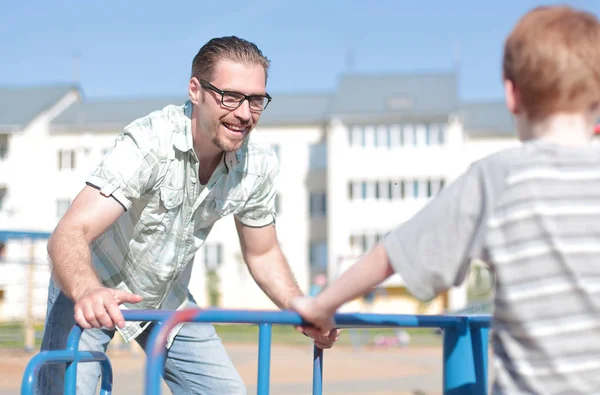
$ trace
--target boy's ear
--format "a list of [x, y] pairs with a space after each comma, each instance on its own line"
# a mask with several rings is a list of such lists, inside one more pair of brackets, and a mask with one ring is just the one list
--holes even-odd
[[508, 80], [504, 80], [505, 99], [508, 110], [514, 115], [520, 114], [520, 100], [519, 93], [517, 88], [512, 81]]

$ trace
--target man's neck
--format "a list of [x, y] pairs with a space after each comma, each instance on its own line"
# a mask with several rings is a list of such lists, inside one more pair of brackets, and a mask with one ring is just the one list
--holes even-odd
[[527, 136], [532, 139], [536, 139], [550, 142], [556, 144], [568, 146], [576, 146], [589, 144], [593, 137], [595, 124], [594, 117], [581, 114], [570, 114], [562, 113], [547, 117], [537, 121], [533, 122], [522, 121], [518, 123], [518, 127], [521, 134]]

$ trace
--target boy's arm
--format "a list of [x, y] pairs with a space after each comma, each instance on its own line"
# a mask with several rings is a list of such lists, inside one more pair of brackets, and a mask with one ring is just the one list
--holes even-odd
[[491, 193], [492, 188], [482, 174], [481, 165], [472, 165], [469, 170], [450, 185], [413, 217], [386, 235], [382, 241], [313, 300], [302, 298], [296, 299], [291, 306], [307, 320], [324, 329], [333, 327], [332, 315], [342, 305], [364, 294], [394, 273], [399, 273], [411, 294], [422, 300], [429, 300], [451, 287], [462, 283], [467, 273], [471, 259], [481, 255], [484, 236], [485, 218], [492, 204]]

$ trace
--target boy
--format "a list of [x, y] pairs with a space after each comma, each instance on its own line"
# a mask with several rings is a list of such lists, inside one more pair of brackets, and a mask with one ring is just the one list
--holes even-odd
[[395, 272], [401, 275], [410, 291], [419, 299], [427, 300], [464, 281], [471, 259], [478, 258], [490, 264], [496, 276], [496, 292], [492, 342], [495, 359], [494, 394], [589, 394], [600, 391], [600, 150], [591, 142], [600, 101], [600, 24], [595, 16], [569, 7], [538, 7], [524, 15], [507, 38], [504, 49], [503, 72], [507, 107], [514, 116], [521, 146], [494, 154], [471, 165], [468, 170], [411, 219], [391, 232], [374, 248], [316, 298], [296, 298], [291, 304], [305, 319], [326, 332], [334, 327], [333, 314], [343, 304], [367, 292]]

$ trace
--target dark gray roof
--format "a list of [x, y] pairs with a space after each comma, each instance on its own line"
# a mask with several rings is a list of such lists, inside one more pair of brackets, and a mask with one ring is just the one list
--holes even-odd
[[490, 137], [503, 136], [510, 137], [514, 136], [516, 131], [512, 116], [508, 110], [504, 101], [499, 101], [465, 102], [461, 107], [460, 115], [464, 123], [464, 128], [468, 134], [479, 137]]
[[[74, 104], [54, 120], [51, 125], [53, 131], [66, 130], [78, 131], [82, 129], [95, 130], [110, 128], [111, 129], [120, 129], [134, 120], [155, 110], [159, 110], [170, 104], [179, 105], [185, 103], [187, 97], [161, 98], [96, 99]], [[273, 100], [261, 116], [260, 125], [265, 126], [284, 124], [313, 124], [325, 122], [327, 118], [327, 112], [331, 99], [331, 95], [306, 93], [308, 94], [273, 94]]]
[[37, 116], [42, 112], [50, 108], [63, 98], [71, 91], [78, 90], [76, 86], [64, 84], [65, 85], [32, 86], [0, 86], [0, 131], [14, 131], [22, 129]]
[[111, 129], [120, 129], [136, 119], [146, 115], [152, 111], [159, 110], [170, 104], [179, 105], [185, 103], [186, 97], [163, 98], [138, 98], [116, 99], [96, 99], [75, 103], [64, 112], [53, 120], [51, 127], [52, 131], [63, 130], [68, 130], [79, 131], [83, 129], [94, 130], [102, 129], [106, 128]]
[[299, 94], [273, 94], [273, 100], [261, 116], [260, 125], [264, 126], [284, 124], [298, 124], [302, 125], [311, 124], [318, 124], [327, 122], [332, 98], [332, 94], [297, 93]]
[[380, 117], [387, 118], [391, 116], [411, 118], [438, 117], [447, 117], [458, 109], [459, 104], [456, 74], [451, 72], [445, 73], [433, 73], [383, 74], [351, 74], [342, 76], [335, 94], [331, 111], [332, 115], [349, 120], [358, 120], [362, 117]]
[[[260, 126], [323, 124], [338, 116], [345, 122], [400, 121], [404, 119], [436, 119], [443, 120], [452, 115], [458, 115], [464, 120], [467, 133], [476, 137], [514, 136], [514, 128], [511, 117], [502, 101], [469, 102], [461, 103], [458, 97], [456, 75], [450, 72], [446, 73], [368, 74], [350, 74], [342, 76], [334, 93], [272, 93], [273, 100], [261, 117]], [[118, 130], [137, 118], [171, 104], [183, 104], [188, 97], [182, 95], [177, 97], [149, 98], [96, 99], [75, 103], [52, 122], [52, 130], [70, 130], [74, 132], [84, 130]]]

